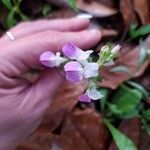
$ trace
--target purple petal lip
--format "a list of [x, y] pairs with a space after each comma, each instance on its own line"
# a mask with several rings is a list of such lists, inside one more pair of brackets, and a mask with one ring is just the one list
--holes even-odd
[[55, 54], [50, 51], [45, 51], [47, 52], [42, 53], [40, 57], [40, 62], [44, 65], [48, 67], [55, 67]]
[[82, 66], [79, 62], [75, 61], [72, 61], [68, 62], [66, 65], [65, 63], [64, 70], [67, 71], [79, 71], [83, 70], [83, 67]]
[[75, 71], [67, 71], [66, 74], [66, 79], [71, 82], [74, 83], [76, 83], [82, 80], [83, 79], [83, 75], [81, 74], [79, 73], [81, 72]]
[[69, 58], [74, 59], [74, 58], [76, 54], [76, 46], [75, 45], [71, 43], [68, 43], [64, 45], [62, 49], [63, 52], [65, 56]]
[[64, 71], [66, 72], [66, 79], [71, 82], [73, 83], [81, 81], [83, 78], [83, 69], [81, 64], [76, 61], [70, 61], [72, 62], [68, 62], [64, 67]]
[[86, 94], [88, 93], [85, 93], [79, 97], [79, 101], [82, 102], [90, 103], [91, 102], [91, 98]]

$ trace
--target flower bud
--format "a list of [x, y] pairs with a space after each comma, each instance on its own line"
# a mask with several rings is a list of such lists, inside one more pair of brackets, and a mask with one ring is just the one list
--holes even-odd
[[110, 54], [110, 50], [109, 46], [106, 45], [102, 47], [99, 55], [100, 55], [101, 58], [107, 58]]
[[115, 46], [111, 51], [112, 54], [115, 55], [118, 53], [121, 47], [119, 44]]

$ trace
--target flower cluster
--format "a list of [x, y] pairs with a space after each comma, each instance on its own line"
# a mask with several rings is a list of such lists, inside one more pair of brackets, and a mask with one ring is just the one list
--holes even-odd
[[72, 83], [76, 83], [84, 79], [89, 79], [89, 84], [88, 88], [84, 94], [79, 97], [79, 101], [84, 102], [91, 102], [91, 100], [97, 100], [102, 98], [103, 96], [100, 92], [97, 87], [97, 83], [96, 82], [99, 77], [99, 71], [102, 67], [114, 64], [113, 60], [118, 54], [120, 48], [119, 44], [113, 48], [108, 47], [110, 46], [103, 46], [100, 51], [98, 56], [99, 56], [97, 61], [93, 62], [91, 54], [93, 53], [93, 50], [89, 50], [85, 51], [82, 50], [78, 47], [71, 43], [66, 43], [68, 44], [64, 45], [62, 49], [63, 55], [61, 55], [58, 51], [55, 55], [53, 52], [49, 51], [44, 52], [40, 57], [40, 62], [44, 65], [51, 68], [56, 67], [63, 67], [63, 69], [66, 75], [66, 79]]

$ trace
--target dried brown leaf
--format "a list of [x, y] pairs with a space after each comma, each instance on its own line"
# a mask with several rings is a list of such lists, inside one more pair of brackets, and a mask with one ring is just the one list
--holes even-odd
[[142, 131], [141, 134], [140, 142], [139, 149], [140, 150], [150, 150], [150, 137], [147, 133], [146, 131]]
[[82, 110], [76, 109], [68, 118], [64, 126], [63, 127], [60, 137], [58, 138], [56, 143], [58, 143], [60, 147], [66, 150], [82, 150], [84, 149], [89, 150], [93, 149], [94, 150], [102, 150], [106, 149], [107, 141], [108, 136], [107, 131], [103, 123], [102, 122], [102, 116], [101, 116], [92, 109], [90, 108], [86, 108], [88, 109]]
[[133, 1], [133, 5], [134, 9], [139, 16], [140, 20], [141, 20], [142, 24], [149, 24], [150, 22], [150, 1], [148, 0], [131, 0]]
[[88, 1], [82, 0], [77, 0], [77, 7], [81, 10], [89, 13], [93, 15], [93, 16], [100, 17], [105, 17], [113, 15], [117, 13], [117, 10], [113, 8], [107, 7], [107, 6], [102, 4], [102, 3], [99, 2], [101, 1], [97, 1], [89, 0]]
[[136, 18], [132, 3], [132, 0], [120, 0], [120, 11], [123, 17], [124, 21], [126, 27], [128, 28], [130, 24], [131, 23], [136, 21]]
[[53, 143], [53, 139], [54, 139], [56, 135], [53, 134], [48, 131], [46, 132], [40, 132], [37, 130], [38, 131], [34, 132], [35, 133], [31, 135], [22, 143], [23, 144], [16, 149], [19, 150], [42, 150], [40, 149], [45, 150], [49, 150]]

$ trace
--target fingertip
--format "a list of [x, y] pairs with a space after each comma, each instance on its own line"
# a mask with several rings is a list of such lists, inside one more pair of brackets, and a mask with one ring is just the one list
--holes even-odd
[[70, 24], [70, 31], [80, 31], [89, 27], [90, 23], [90, 19], [88, 18], [79, 18], [75, 17], [70, 19], [68, 24]]
[[83, 40], [83, 42], [80, 41], [80, 43], [83, 44], [79, 46], [84, 49], [89, 48], [95, 46], [99, 41], [100, 43], [101, 37], [101, 32], [99, 30], [93, 29], [92, 30], [88, 30], [82, 31], [80, 35], [78, 36], [81, 36], [81, 40]]

